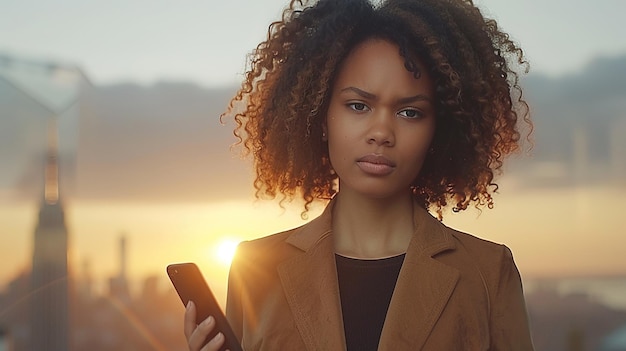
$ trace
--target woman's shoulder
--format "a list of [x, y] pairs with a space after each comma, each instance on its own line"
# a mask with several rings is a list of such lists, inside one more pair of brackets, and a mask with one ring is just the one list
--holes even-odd
[[252, 252], [261, 250], [261, 251], [271, 249], [275, 247], [284, 245], [288, 237], [295, 232], [299, 228], [293, 228], [287, 230], [275, 233], [257, 238], [251, 240], [243, 241], [239, 244], [239, 250], [252, 251]]
[[454, 229], [446, 227], [448, 232], [452, 237], [455, 242], [455, 249], [453, 254], [445, 261], [454, 262], [455, 266], [461, 270], [470, 270], [477, 269], [486, 277], [496, 278], [504, 272], [511, 271], [516, 271], [516, 268], [511, 250], [504, 244], [482, 238], [472, 234], [467, 233]]
[[453, 228], [438, 220], [431, 214], [423, 210], [420, 214], [418, 211], [419, 218], [427, 225], [423, 226], [423, 230], [432, 231], [436, 235], [423, 235], [430, 240], [439, 244], [442, 241], [446, 242], [444, 251], [448, 252], [443, 256], [451, 254], [455, 256], [459, 254], [463, 254], [473, 256], [485, 256], [488, 258], [499, 257], [510, 250], [503, 244], [486, 239], [478, 235]]
[[454, 239], [456, 243], [467, 250], [484, 255], [502, 255], [504, 251], [510, 251], [506, 245], [480, 237], [476, 235], [460, 231], [446, 226], [447, 230]]
[[456, 267], [461, 270], [477, 268], [481, 271], [488, 271], [497, 270], [504, 265], [508, 265], [508, 261], [513, 262], [513, 257], [511, 251], [505, 244], [499, 243], [479, 236], [475, 234], [462, 231], [449, 227], [439, 221], [439, 225], [443, 235], [449, 239], [450, 244], [448, 248], [442, 251], [437, 254], [437, 259]]
[[286, 240], [303, 227], [301, 226], [254, 239], [240, 242], [237, 248], [236, 257], [246, 257], [247, 261], [260, 263], [267, 261], [280, 261], [294, 253], [294, 248]]

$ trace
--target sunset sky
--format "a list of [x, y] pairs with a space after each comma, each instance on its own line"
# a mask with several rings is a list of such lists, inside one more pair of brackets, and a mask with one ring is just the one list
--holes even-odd
[[[66, 209], [70, 230], [74, 272], [81, 276], [83, 261], [88, 258], [98, 291], [103, 291], [105, 280], [119, 271], [118, 239], [124, 233], [128, 238], [129, 272], [135, 282], [147, 275], [162, 275], [167, 263], [192, 261], [197, 263], [218, 291], [218, 295], [223, 296], [228, 266], [221, 258], [220, 248], [231, 243], [263, 236], [302, 224], [299, 208], [291, 207], [283, 211], [273, 202], [240, 201], [200, 204], [74, 203]], [[623, 250], [626, 244], [617, 210], [620, 196], [626, 196], [624, 185], [612, 187], [587, 187], [575, 189], [550, 189], [516, 192], [514, 184], [503, 181], [504, 194], [496, 196], [496, 209], [482, 211], [470, 210], [463, 214], [446, 213], [444, 222], [450, 226], [490, 240], [507, 244], [513, 251], [517, 263], [525, 278], [565, 276], [626, 274]], [[0, 222], [3, 233], [23, 233], [13, 238], [2, 238], [0, 256], [13, 264], [0, 270], [0, 279], [9, 278], [22, 268], [29, 266], [33, 230], [36, 214], [33, 206], [0, 206]], [[319, 208], [311, 212], [312, 217], [319, 212]]]
[[[234, 85], [241, 79], [246, 55], [265, 36], [267, 25], [279, 17], [286, 0], [205, 1], [193, 0], [176, 3], [150, 0], [94, 2], [71, 0], [61, 2], [45, 1], [0, 0], [0, 53], [38, 60], [53, 60], [78, 65], [94, 83], [99, 85], [127, 82], [150, 84], [161, 80], [188, 81], [208, 86]], [[302, 224], [299, 207], [282, 210], [273, 202], [255, 202], [250, 198], [217, 203], [140, 203], [73, 202], [66, 207], [75, 273], [81, 275], [81, 263], [87, 258], [101, 288], [105, 278], [115, 274], [118, 268], [117, 242], [121, 234], [127, 234], [130, 276], [138, 279], [148, 274], [164, 275], [166, 264], [194, 260], [215, 285], [219, 295], [223, 294], [227, 267], [216, 250], [233, 242], [254, 238]], [[451, 226], [510, 246], [524, 276], [625, 273], [623, 222], [617, 212], [626, 192], [623, 185], [587, 186], [575, 189], [538, 189], [530, 191], [516, 190], [514, 178], [506, 178], [501, 195], [496, 196], [496, 209], [480, 214], [473, 210], [461, 215], [449, 214], [444, 221]], [[621, 25], [626, 3], [622, 0], [599, 0], [574, 3], [564, 0], [476, 0], [525, 49], [534, 71], [555, 77], [579, 71], [595, 57], [626, 55], [626, 39]], [[29, 267], [33, 233], [37, 214], [36, 202], [10, 203], [2, 199], [0, 190], [0, 256], [5, 264], [0, 270], [0, 290], [6, 281]]]

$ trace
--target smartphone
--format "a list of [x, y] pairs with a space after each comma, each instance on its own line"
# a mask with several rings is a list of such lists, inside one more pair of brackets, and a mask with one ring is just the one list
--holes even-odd
[[227, 320], [222, 310], [205, 280], [196, 264], [192, 263], [176, 263], [167, 266], [167, 273], [181, 300], [183, 305], [187, 305], [188, 301], [193, 301], [196, 307], [196, 323], [199, 324], [209, 316], [213, 316], [216, 322], [216, 326], [207, 337], [205, 344], [215, 336], [220, 331], [225, 337], [225, 342], [219, 350], [222, 351], [228, 350], [233, 351], [243, 351], [239, 342]]

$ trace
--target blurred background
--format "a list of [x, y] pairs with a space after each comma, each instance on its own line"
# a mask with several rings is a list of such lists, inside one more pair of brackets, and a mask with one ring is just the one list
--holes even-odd
[[[0, 291], [0, 350], [186, 350], [182, 330], [183, 307], [164, 273], [167, 263], [196, 261], [223, 305], [229, 265], [236, 243], [303, 224], [298, 203], [282, 209], [274, 202], [253, 200], [251, 163], [239, 158], [230, 124], [222, 125], [218, 119], [243, 77], [247, 55], [266, 35], [268, 23], [279, 18], [286, 0], [195, 1], [174, 2], [138, 0], [98, 2], [0, 0]], [[487, 16], [494, 18], [523, 47], [532, 67], [522, 81], [535, 124], [532, 152], [512, 157], [499, 181], [495, 209], [444, 215], [446, 225], [510, 246], [522, 274], [536, 350], [626, 350], [626, 226], [620, 215], [626, 189], [626, 41], [622, 22], [626, 1], [602, 0], [574, 3], [563, 0], [475, 0]], [[316, 207], [309, 216], [314, 218], [321, 209]]]

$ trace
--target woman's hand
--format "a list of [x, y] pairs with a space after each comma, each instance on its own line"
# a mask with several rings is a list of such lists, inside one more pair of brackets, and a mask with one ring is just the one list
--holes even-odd
[[216, 325], [215, 320], [212, 316], [210, 316], [198, 325], [196, 325], [196, 309], [195, 304], [191, 301], [189, 301], [186, 307], [184, 318], [184, 332], [188, 345], [190, 351], [218, 351], [225, 341], [224, 335], [220, 332], [203, 347], [203, 343], [205, 342], [206, 338]]

